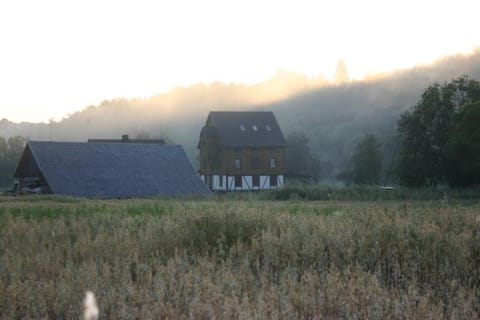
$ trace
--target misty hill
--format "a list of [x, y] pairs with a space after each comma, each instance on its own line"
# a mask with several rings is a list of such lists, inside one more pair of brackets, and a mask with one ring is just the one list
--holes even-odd
[[85, 141], [89, 138], [116, 138], [125, 133], [135, 136], [147, 134], [152, 137], [163, 137], [183, 145], [191, 159], [196, 162], [198, 136], [209, 110], [261, 110], [266, 109], [274, 111], [285, 134], [295, 131], [304, 131], [309, 136], [313, 153], [319, 157], [322, 163], [322, 177], [331, 178], [347, 163], [357, 142], [367, 133], [377, 134], [385, 147], [385, 167], [389, 166], [391, 156], [395, 149], [393, 139], [396, 134], [396, 125], [399, 115], [416, 103], [424, 89], [435, 81], [442, 82], [467, 73], [471, 78], [480, 79], [480, 50], [467, 56], [461, 55], [444, 58], [431, 65], [398, 71], [341, 85], [334, 85], [321, 77], [313, 79], [297, 73], [281, 71], [275, 77], [256, 85], [226, 84], [221, 83], [201, 84], [185, 88], [177, 88], [169, 92], [145, 99], [122, 99], [106, 101], [96, 106], [91, 106], [60, 121], [49, 124], [12, 123], [6, 120], [0, 121], [0, 135], [9, 136], [18, 135], [40, 140], [71, 141]]

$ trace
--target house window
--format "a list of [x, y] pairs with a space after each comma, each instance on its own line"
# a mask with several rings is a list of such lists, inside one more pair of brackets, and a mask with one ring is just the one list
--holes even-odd
[[260, 159], [258, 158], [252, 158], [251, 163], [251, 168], [254, 169], [259, 169], [260, 167]]
[[252, 128], [252, 130], [256, 132], [257, 130], [258, 132], [258, 127], [255, 125], [253, 125]]
[[255, 175], [252, 177], [252, 181], [253, 187], [259, 187], [260, 185], [260, 177], [259, 175]]
[[276, 157], [274, 156], [272, 156], [270, 162], [270, 167], [272, 168], [276, 168], [277, 164], [276, 161]]
[[268, 125], [265, 125], [265, 129], [268, 131], [271, 131], [271, 129], [270, 125], [266, 124]]
[[246, 130], [244, 125], [240, 125], [240, 129], [241, 131], [245, 131]]
[[238, 187], [242, 187], [242, 176], [237, 175], [236, 177], [235, 175], [235, 185], [236, 189]]
[[223, 176], [220, 175], [219, 178], [219, 187], [222, 188], [223, 186]]
[[241, 165], [241, 163], [240, 159], [234, 159], [234, 166], [236, 169], [240, 169]]
[[270, 175], [270, 186], [272, 187], [276, 187], [277, 185], [277, 175]]

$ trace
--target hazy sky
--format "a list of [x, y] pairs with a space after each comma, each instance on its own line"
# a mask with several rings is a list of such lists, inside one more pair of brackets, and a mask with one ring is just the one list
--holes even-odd
[[206, 0], [186, 1], [58, 0], [0, 0], [0, 117], [18, 121], [46, 121], [53, 117], [57, 119], [91, 104], [115, 97], [146, 97], [165, 91], [177, 85], [216, 81], [253, 83], [260, 81], [274, 74], [278, 68], [291, 69], [313, 76], [321, 74], [328, 78], [333, 77], [337, 61], [341, 58], [345, 59], [350, 75], [355, 78], [362, 78], [365, 74], [412, 66], [419, 63], [426, 63], [441, 56], [461, 52], [468, 52], [480, 45], [478, 14], [480, 7], [478, 0], [436, 1], [409, 0], [393, 1], [383, 0], [251, 1]]

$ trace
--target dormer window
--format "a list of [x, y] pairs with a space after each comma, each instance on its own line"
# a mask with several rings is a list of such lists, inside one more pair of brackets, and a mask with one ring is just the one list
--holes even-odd
[[253, 125], [252, 128], [253, 131], [257, 132], [258, 131], [258, 127], [255, 125]]
[[240, 125], [240, 129], [241, 131], [245, 131], [246, 130], [244, 125]]
[[271, 129], [270, 125], [266, 124], [268, 125], [265, 125], [265, 129], [268, 131], [271, 131]]

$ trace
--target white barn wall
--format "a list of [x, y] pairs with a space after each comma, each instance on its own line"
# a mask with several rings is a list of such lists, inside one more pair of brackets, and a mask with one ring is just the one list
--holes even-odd
[[277, 184], [279, 188], [284, 186], [284, 176], [282, 175], [278, 175], [277, 182]]
[[253, 182], [252, 176], [243, 176], [242, 179], [242, 190], [251, 190], [252, 186], [252, 182]]
[[263, 175], [261, 176], [260, 177], [260, 189], [263, 190], [268, 190], [270, 187], [269, 180], [269, 176], [265, 176]]
[[[284, 186], [284, 175], [277, 175], [277, 187], [271, 187], [270, 175], [260, 175], [259, 178], [260, 185], [257, 187], [253, 187], [253, 176], [242, 176], [242, 187], [235, 187], [235, 176], [228, 176], [227, 180], [227, 177], [223, 175], [211, 175], [212, 183], [212, 187], [214, 191], [237, 191], [260, 190], [267, 190], [271, 189], [280, 188]], [[201, 179], [207, 184], [207, 175], [200, 175]], [[222, 185], [219, 184], [222, 179]]]

